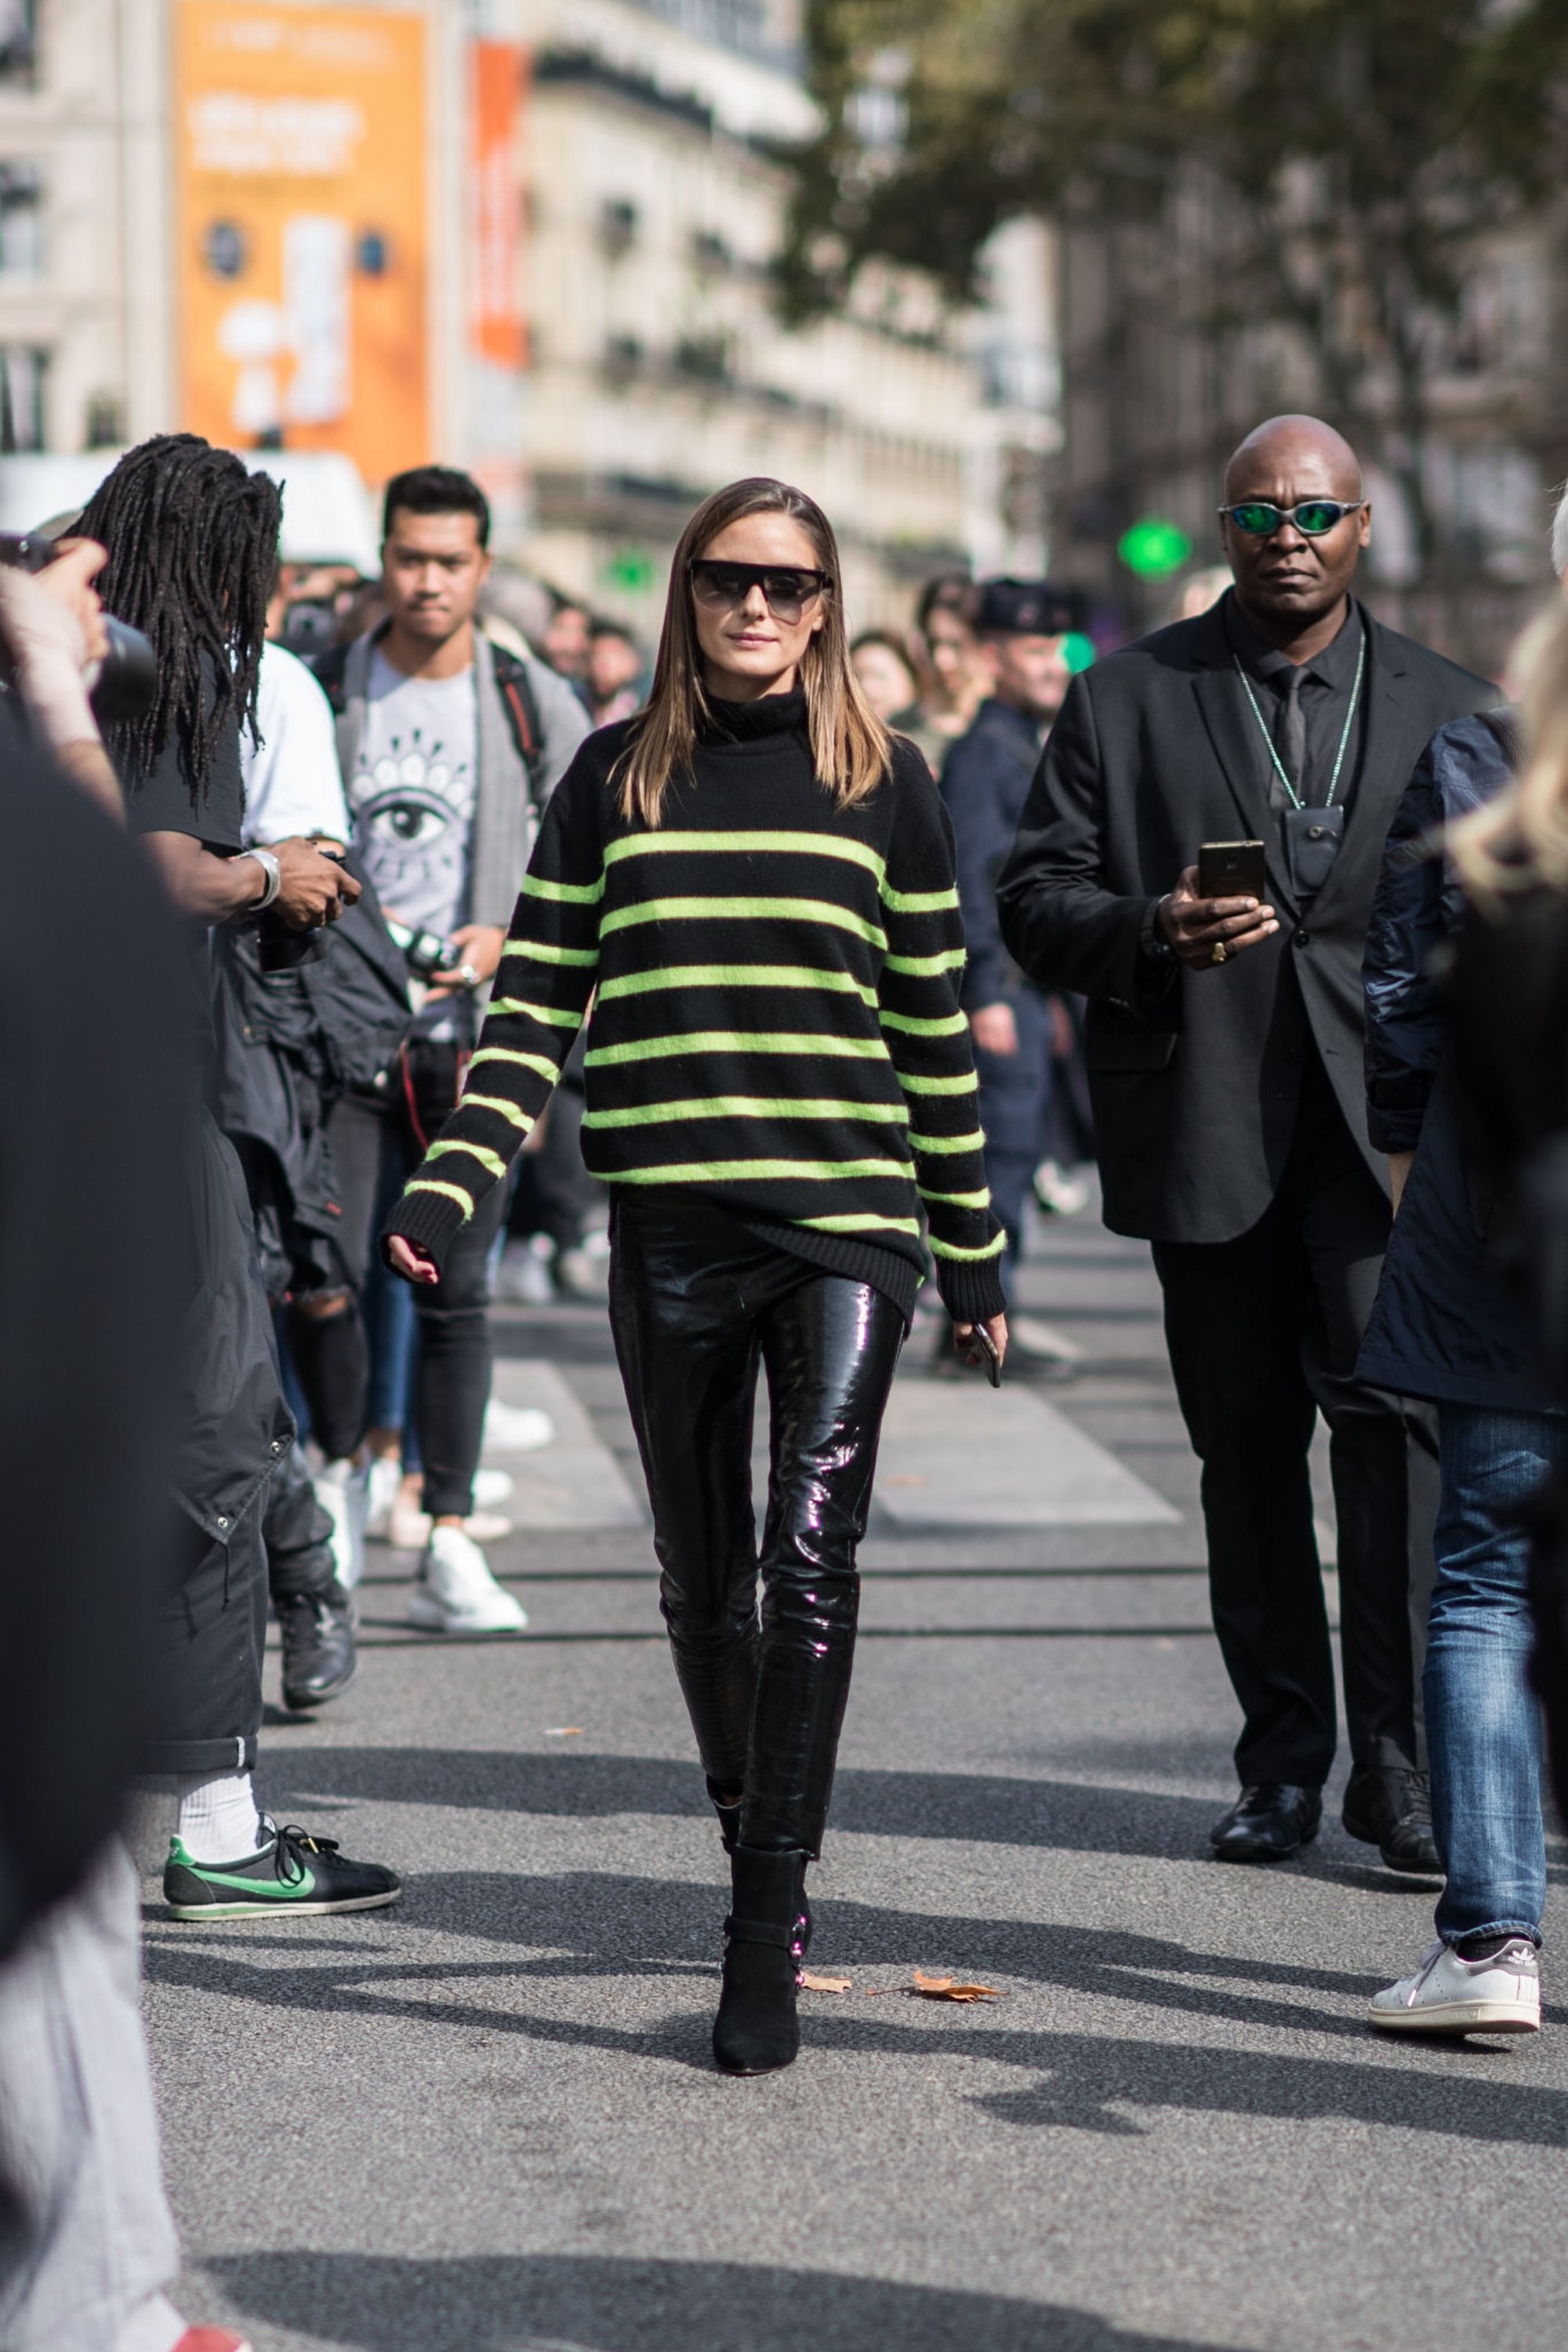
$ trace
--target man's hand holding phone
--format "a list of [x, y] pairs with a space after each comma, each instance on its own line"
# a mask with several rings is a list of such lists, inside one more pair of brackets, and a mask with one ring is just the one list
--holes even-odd
[[1178, 960], [1195, 971], [1215, 968], [1275, 934], [1280, 929], [1274, 908], [1255, 896], [1202, 896], [1199, 866], [1184, 868], [1173, 891], [1160, 902], [1156, 917], [1158, 928]]

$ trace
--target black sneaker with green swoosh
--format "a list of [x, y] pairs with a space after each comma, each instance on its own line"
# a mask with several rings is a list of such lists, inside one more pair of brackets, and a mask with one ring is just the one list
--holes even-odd
[[386, 1906], [397, 1899], [403, 1889], [396, 1874], [383, 1865], [353, 1862], [342, 1856], [336, 1841], [315, 1837], [294, 1824], [279, 1829], [268, 1816], [261, 1817], [267, 1841], [257, 1853], [215, 1864], [193, 1860], [177, 1835], [173, 1838], [163, 1876], [163, 1893], [173, 1916], [182, 1920], [242, 1918], [283, 1915], [308, 1916]]

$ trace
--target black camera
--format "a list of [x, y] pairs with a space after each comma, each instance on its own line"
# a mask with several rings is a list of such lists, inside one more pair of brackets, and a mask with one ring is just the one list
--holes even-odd
[[[136, 719], [152, 707], [157, 690], [157, 668], [153, 648], [143, 633], [106, 613], [103, 619], [109, 644], [89, 698], [100, 723]], [[58, 558], [58, 547], [46, 536], [0, 533], [0, 563], [32, 573], [40, 572]]]
[[458, 950], [437, 932], [426, 929], [416, 929], [390, 916], [384, 916], [385, 927], [395, 945], [402, 950], [410, 973], [426, 981], [458, 968]]

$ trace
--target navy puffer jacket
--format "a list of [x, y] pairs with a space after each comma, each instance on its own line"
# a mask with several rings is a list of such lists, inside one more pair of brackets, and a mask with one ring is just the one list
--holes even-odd
[[1363, 961], [1369, 1131], [1377, 1150], [1415, 1154], [1385, 1256], [1380, 1286], [1357, 1366], [1361, 1380], [1395, 1392], [1484, 1408], [1544, 1411], [1547, 1402], [1534, 1372], [1523, 1318], [1491, 1259], [1486, 1234], [1487, 1210], [1467, 1171], [1443, 1070], [1447, 1029], [1441, 980], [1443, 952], [1457, 935], [1463, 911], [1463, 897], [1448, 861], [1423, 850], [1427, 836], [1488, 801], [1509, 780], [1514, 752], [1510, 715], [1495, 711], [1452, 721], [1436, 733], [1416, 769], [1390, 832]]

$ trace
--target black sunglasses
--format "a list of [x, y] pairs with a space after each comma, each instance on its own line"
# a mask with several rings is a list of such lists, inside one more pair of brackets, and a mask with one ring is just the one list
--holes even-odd
[[1219, 508], [1220, 517], [1231, 520], [1243, 533], [1265, 539], [1272, 535], [1288, 520], [1306, 537], [1323, 536], [1347, 516], [1360, 510], [1367, 503], [1364, 499], [1351, 502], [1321, 499], [1303, 500], [1291, 509], [1263, 500], [1247, 501]]
[[708, 606], [734, 608], [743, 604], [752, 586], [760, 586], [772, 614], [786, 625], [799, 620], [806, 605], [832, 585], [831, 576], [821, 570], [723, 562], [717, 560], [699, 559], [689, 565], [693, 593]]

